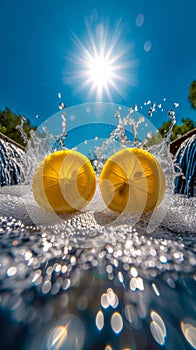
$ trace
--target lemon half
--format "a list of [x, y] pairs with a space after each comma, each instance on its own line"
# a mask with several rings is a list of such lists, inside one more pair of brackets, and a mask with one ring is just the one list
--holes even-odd
[[129, 212], [134, 214], [139, 213], [146, 213], [151, 211], [159, 205], [163, 199], [166, 185], [165, 176], [159, 163], [154, 156], [145, 150], [134, 148], [127, 148], [116, 153], [107, 160], [100, 175], [100, 187], [103, 199], [106, 204], [110, 209], [119, 213], [125, 212]]
[[71, 150], [62, 150], [48, 155], [39, 165], [33, 177], [32, 189], [35, 200], [40, 206], [47, 210], [58, 213], [66, 213], [73, 212], [77, 210], [80, 210], [85, 207], [94, 195], [96, 187], [96, 177], [92, 166], [88, 158], [78, 152]]

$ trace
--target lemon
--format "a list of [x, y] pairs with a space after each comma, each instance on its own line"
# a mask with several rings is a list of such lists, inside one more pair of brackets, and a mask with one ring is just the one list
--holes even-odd
[[33, 177], [32, 189], [35, 200], [44, 209], [58, 213], [63, 213], [74, 212], [75, 210], [79, 210], [86, 206], [93, 196], [96, 188], [96, 177], [92, 166], [88, 158], [78, 152], [71, 150], [62, 150], [57, 152], [56, 152], [49, 155], [40, 163]]
[[163, 198], [166, 186], [165, 177], [162, 169], [155, 157], [145, 150], [134, 148], [127, 148], [116, 153], [107, 160], [100, 175], [100, 187], [103, 199], [106, 204], [110, 209], [119, 213], [126, 212], [135, 214], [138, 213], [146, 213], [152, 210], [160, 204]]

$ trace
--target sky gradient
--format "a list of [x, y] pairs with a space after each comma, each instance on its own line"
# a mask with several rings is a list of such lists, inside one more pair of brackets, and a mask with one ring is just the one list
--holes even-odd
[[[128, 107], [136, 104], [140, 107], [148, 100], [162, 104], [163, 98], [167, 99], [165, 109], [162, 114], [154, 113], [152, 117], [152, 123], [158, 127], [164, 122], [168, 120], [167, 110], [173, 107], [173, 102], [178, 102], [179, 106], [176, 110], [177, 122], [183, 117], [188, 117], [196, 121], [196, 111], [192, 110], [187, 99], [191, 82], [196, 79], [196, 39], [195, 30], [196, 0], [162, 0], [158, 2], [154, 0], [105, 1], [49, 0], [19, 1], [9, 0], [1, 0], [0, 5], [0, 106], [1, 110], [8, 106], [16, 113], [22, 114], [30, 119], [33, 125], [37, 125], [59, 111], [58, 106], [59, 102], [58, 93], [60, 92], [64, 103], [69, 107], [84, 103], [100, 101], [117, 103]], [[88, 81], [85, 53], [85, 49], [93, 55], [92, 45], [96, 46], [98, 53], [104, 41], [106, 54], [113, 44], [111, 56], [115, 60], [117, 77], [114, 87], [109, 86], [109, 95], [105, 90], [99, 98]]]

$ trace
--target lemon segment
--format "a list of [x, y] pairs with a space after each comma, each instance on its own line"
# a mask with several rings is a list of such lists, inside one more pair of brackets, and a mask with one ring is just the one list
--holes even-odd
[[110, 209], [119, 213], [125, 212], [129, 212], [133, 214], [140, 213], [146, 213], [153, 210], [160, 204], [164, 196], [165, 188], [166, 187], [165, 176], [161, 167], [155, 157], [145, 150], [134, 148], [127, 148], [116, 153], [107, 160], [100, 175], [100, 187], [103, 199], [106, 204]]
[[92, 166], [88, 158], [78, 152], [71, 150], [62, 150], [48, 155], [39, 165], [33, 177], [32, 189], [35, 200], [39, 205], [48, 211], [59, 213], [68, 213], [83, 209], [92, 198], [95, 192], [96, 186], [96, 177]]

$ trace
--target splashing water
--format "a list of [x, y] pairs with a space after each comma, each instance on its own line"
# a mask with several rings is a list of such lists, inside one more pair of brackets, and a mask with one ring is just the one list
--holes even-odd
[[[58, 150], [67, 148], [66, 143], [69, 137], [70, 129], [69, 121], [74, 120], [73, 115], [73, 111], [70, 109], [68, 117], [65, 108], [65, 104], [61, 101], [59, 104], [60, 114], [56, 115], [48, 120], [39, 128], [37, 132], [31, 131], [31, 138], [27, 146], [26, 156], [23, 161], [26, 172], [25, 183], [29, 188], [29, 194], [26, 188], [22, 187], [21, 192], [22, 199], [24, 203], [26, 211], [29, 215], [29, 222], [33, 222], [37, 225], [46, 225], [59, 224], [64, 226], [69, 219], [69, 215], [57, 215], [54, 213], [47, 213], [35, 203], [31, 190], [32, 177], [37, 166], [47, 155]], [[157, 131], [147, 119], [139, 113], [137, 105], [128, 109], [122, 106], [117, 106], [110, 104], [91, 104], [83, 107], [80, 106], [79, 109], [85, 108], [85, 113], [88, 117], [84, 123], [88, 126], [87, 121], [92, 120], [92, 116], [98, 112], [98, 119], [100, 119], [100, 114], [108, 114], [108, 105], [109, 105], [109, 112], [113, 111], [112, 116], [112, 124], [114, 119], [117, 121], [117, 125], [112, 125], [113, 129], [110, 133], [109, 137], [104, 139], [99, 146], [94, 145], [94, 156], [96, 160], [96, 165], [97, 175], [98, 177], [104, 163], [111, 155], [120, 150], [127, 147], [136, 147], [146, 149], [146, 138], [149, 133], [149, 126], [155, 134]], [[161, 223], [167, 214], [174, 191], [174, 180], [175, 176], [173, 162], [169, 150], [169, 142], [173, 127], [175, 124], [175, 112], [171, 109], [168, 113], [171, 120], [170, 128], [164, 139], [158, 144], [147, 148], [149, 152], [155, 156], [161, 165], [165, 174], [166, 180], [166, 191], [164, 199], [158, 209], [149, 215], [144, 216], [147, 226], [147, 232], [153, 232]], [[84, 215], [91, 212], [92, 220], [103, 226], [123, 224], [129, 224], [133, 226], [138, 222], [139, 217], [129, 217], [125, 214], [117, 215], [108, 210], [102, 200], [98, 189], [94, 198], [87, 207], [84, 212], [76, 215]], [[23, 137], [26, 141], [26, 137], [22, 127], [24, 120], [22, 120], [19, 128]], [[156, 104], [147, 101], [146, 106], [151, 105], [151, 111], [155, 111]], [[51, 132], [56, 124], [62, 127], [55, 133]], [[71, 129], [78, 129], [77, 122]], [[91, 137], [95, 141], [99, 140], [98, 136]], [[94, 236], [98, 235], [98, 231], [96, 227]], [[104, 216], [107, 216], [107, 220], [104, 220]], [[58, 95], [60, 99], [62, 95]], [[104, 111], [105, 105], [107, 109]]]
[[[156, 211], [135, 220], [112, 213], [104, 206], [98, 189], [92, 201], [83, 212], [71, 215], [60, 216], [46, 212], [35, 203], [31, 191], [31, 181], [36, 168], [46, 155], [59, 149], [73, 148], [77, 145], [73, 143], [75, 129], [79, 135], [78, 120], [90, 130], [91, 136], [82, 135], [86, 142], [78, 142], [77, 147], [82, 151], [91, 146], [95, 153], [92, 158], [96, 158], [98, 176], [106, 159], [116, 151], [126, 147], [135, 147], [146, 148], [146, 136], [150, 130], [155, 134], [157, 129], [151, 127], [150, 122], [138, 112], [139, 108], [135, 106], [128, 110], [122, 107], [114, 106], [106, 113], [112, 115], [107, 131], [109, 136], [98, 135], [95, 122], [91, 129], [89, 123], [94, 116], [101, 124], [100, 115], [106, 111], [102, 105], [89, 105], [79, 106], [80, 113], [73, 109], [61, 110], [55, 117], [55, 124], [50, 120], [43, 124], [36, 133], [32, 130], [24, 161], [25, 181], [21, 186], [4, 186], [0, 193], [1, 208], [0, 225], [0, 299], [2, 307], [9, 309], [14, 320], [21, 321], [30, 328], [33, 335], [27, 343], [27, 349], [52, 349], [75, 348], [80, 349], [97, 348], [97, 337], [99, 337], [99, 348], [106, 350], [135, 348], [142, 349], [146, 348], [155, 349], [159, 346], [172, 347], [172, 338], [180, 349], [188, 349], [196, 344], [194, 336], [195, 328], [192, 311], [195, 306], [194, 289], [192, 277], [195, 271], [195, 198], [173, 195], [175, 175], [173, 161], [169, 152], [169, 140], [175, 120], [175, 112], [169, 111], [172, 125], [167, 136], [157, 145], [150, 146], [148, 150], [158, 159], [166, 175], [167, 188], [164, 200]], [[147, 110], [153, 104], [147, 100]], [[175, 330], [175, 324], [179, 322], [179, 331]]]

